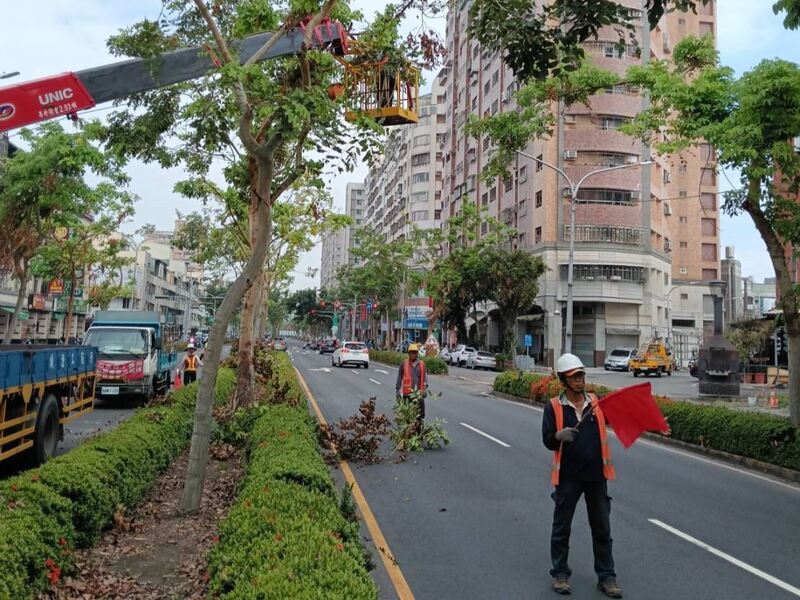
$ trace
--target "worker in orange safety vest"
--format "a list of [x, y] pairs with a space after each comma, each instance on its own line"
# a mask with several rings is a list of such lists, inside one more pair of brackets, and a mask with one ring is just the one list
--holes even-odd
[[195, 353], [196, 349], [193, 343], [189, 343], [186, 348], [187, 354], [182, 363], [180, 369], [183, 375], [183, 384], [187, 385], [195, 381], [197, 377], [197, 370], [203, 364]]
[[425, 415], [425, 403], [424, 399], [427, 394], [427, 378], [426, 367], [423, 361], [419, 360], [419, 344], [413, 343], [408, 346], [408, 356], [399, 367], [396, 382], [396, 398], [408, 398], [414, 391], [419, 391], [415, 398], [417, 405], [417, 431], [421, 432], [423, 427]]
[[572, 593], [569, 581], [571, 570], [568, 564], [569, 544], [572, 521], [578, 500], [584, 495], [593, 541], [594, 566], [598, 581], [598, 589], [608, 597], [622, 598], [622, 591], [616, 580], [612, 550], [612, 540], [610, 530], [610, 498], [607, 488], [607, 481], [616, 478], [608, 443], [605, 418], [595, 395], [585, 392], [585, 368], [580, 358], [568, 353], [558, 358], [556, 371], [565, 391], [545, 404], [542, 425], [543, 444], [554, 453], [550, 481], [555, 487], [552, 497], [555, 504], [551, 537], [552, 585], [555, 592], [566, 595]]

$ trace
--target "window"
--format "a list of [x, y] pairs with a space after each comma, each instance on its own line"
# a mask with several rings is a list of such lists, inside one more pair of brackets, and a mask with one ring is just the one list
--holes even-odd
[[681, 241], [680, 244], [680, 248], [686, 248], [688, 247], [688, 243], [685, 241]]
[[493, 115], [497, 113], [499, 109], [499, 102], [496, 98], [492, 103], [491, 114]]
[[488, 205], [488, 193], [486, 192], [484, 192], [481, 197], [481, 205], [485, 207], [486, 206]]
[[669, 286], [669, 274], [665, 272], [664, 275], [664, 286]]
[[544, 155], [540, 154], [536, 157], [536, 172], [540, 172], [543, 168], [543, 164], [541, 161], [543, 160], [543, 156]]
[[526, 181], [527, 179], [527, 166], [523, 166], [519, 168], [518, 175], [518, 182], [522, 183]]
[[601, 129], [606, 130], [616, 130], [622, 125], [628, 122], [630, 120], [626, 117], [614, 116], [602, 116], [601, 119]]
[[523, 199], [519, 202], [518, 209], [518, 214], [519, 216], [523, 216], [527, 214], [527, 199]]
[[436, 120], [437, 124], [442, 124], [446, 123], [446, 115], [442, 114], [437, 114], [437, 118]]
[[473, 97], [471, 105], [472, 110], [475, 111], [477, 108], [477, 100], [478, 100], [477, 96], [475, 97]]
[[413, 211], [411, 214], [411, 220], [415, 222], [428, 220], [429, 216], [429, 211], [425, 210], [419, 211]]
[[579, 190], [579, 197], [575, 200], [580, 203], [582, 202], [620, 204], [629, 204], [638, 198], [639, 193], [628, 190], [619, 190], [599, 188], [587, 188]]
[[486, 234], [488, 230], [488, 226], [487, 222], [482, 222], [481, 225], [481, 235], [485, 235]]
[[419, 192], [411, 194], [410, 199], [411, 203], [424, 202], [428, 202], [428, 191], [423, 192]]
[[446, 100], [446, 94], [438, 94], [437, 97], [436, 103], [439, 104], [443, 104]]
[[707, 261], [717, 261], [717, 244], [711, 244], [703, 243], [701, 247], [702, 253], [702, 260]]
[[682, 223], [686, 223], [688, 222], [688, 218], [686, 216], [683, 216], [679, 217], [679, 222]]
[[499, 70], [497, 70], [493, 73], [491, 82], [493, 86], [498, 85], [497, 84], [499, 80]]
[[716, 185], [716, 173], [714, 168], [703, 168], [702, 171], [701, 180], [701, 184], [711, 186]]
[[412, 155], [411, 162], [412, 166], [417, 166], [428, 165], [430, 162], [430, 155], [427, 153], [418, 154]]
[[426, 146], [430, 144], [430, 135], [418, 135], [414, 137], [413, 144], [415, 147], [420, 146]]
[[542, 206], [543, 194], [544, 193], [540, 190], [535, 193], [535, 207], [538, 208]]
[[429, 181], [429, 173], [424, 172], [422, 173], [415, 173], [412, 177], [412, 184], [424, 183]]
[[[702, 271], [702, 279], [706, 281], [717, 280], [717, 269], [707, 269], [703, 268]], [[704, 300], [706, 297], [704, 295]]]
[[484, 90], [484, 95], [488, 95], [488, 94], [490, 90], [490, 81], [486, 81], [486, 82], [484, 85], [483, 92]]
[[707, 236], [715, 236], [717, 232], [716, 227], [716, 219], [712, 218], [702, 218], [701, 221], [701, 231], [702, 235]]
[[702, 22], [702, 20], [699, 24], [699, 33], [700, 37], [707, 35], [713, 36], [713, 23], [709, 22]]
[[681, 293], [680, 296], [681, 301], [685, 301], [688, 300], [688, 293]]
[[700, 202], [702, 209], [707, 210], [716, 210], [716, 199], [714, 194], [705, 193], [700, 196]]
[[497, 191], [496, 187], [492, 187], [489, 191], [489, 196], [490, 202], [494, 202], [496, 200], [497, 196]]
[[483, 140], [482, 147], [485, 152], [489, 147], [490, 145], [490, 139], [489, 137], [485, 137]]
[[509, 177], [509, 178], [504, 179], [504, 191], [507, 192], [511, 191], [513, 187], [513, 179]]
[[542, 228], [543, 227], [539, 226], [535, 228], [535, 242], [533, 243], [541, 243], [542, 239]]

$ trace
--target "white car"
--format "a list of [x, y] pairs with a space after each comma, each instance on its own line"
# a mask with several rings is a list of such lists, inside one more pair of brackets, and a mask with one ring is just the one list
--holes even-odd
[[369, 368], [369, 351], [367, 347], [364, 343], [356, 341], [348, 341], [341, 344], [334, 352], [332, 356], [332, 366], [342, 367], [348, 364], [358, 366], [362, 366], [367, 369]]
[[450, 351], [448, 347], [447, 346], [443, 346], [440, 350], [438, 355], [445, 363], [449, 363]]
[[493, 353], [482, 351], [475, 351], [467, 355], [465, 363], [465, 366], [474, 370], [477, 369], [485, 369], [496, 370], [497, 368], [496, 358]]
[[458, 366], [463, 366], [466, 364], [466, 360], [469, 354], [476, 351], [476, 349], [472, 347], [463, 345], [458, 345], [456, 349], [450, 356], [450, 364]]

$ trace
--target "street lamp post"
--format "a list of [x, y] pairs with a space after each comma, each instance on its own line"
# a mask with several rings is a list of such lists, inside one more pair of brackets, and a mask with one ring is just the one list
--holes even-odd
[[559, 173], [569, 185], [570, 191], [570, 230], [567, 283], [567, 310], [565, 330], [565, 342], [564, 353], [572, 353], [573, 321], [573, 282], [574, 260], [575, 226], [576, 204], [578, 191], [585, 180], [592, 176], [604, 173], [633, 167], [650, 165], [653, 161], [640, 161], [598, 169], [585, 174], [575, 185], [567, 174], [560, 168], [534, 156], [518, 150], [517, 154], [535, 161]]

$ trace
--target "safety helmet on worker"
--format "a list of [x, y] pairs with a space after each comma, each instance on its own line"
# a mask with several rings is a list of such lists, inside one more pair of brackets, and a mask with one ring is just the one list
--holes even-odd
[[586, 368], [579, 357], [570, 353], [566, 353], [560, 356], [556, 364], [556, 371], [559, 376], [570, 376], [578, 372], [582, 372], [585, 373]]
[[419, 345], [416, 343], [413, 343], [409, 344], [407, 352], [409, 353], [414, 352], [419, 352]]
[[194, 344], [190, 342], [186, 347], [187, 351], [190, 350], [195, 350], [196, 348]]

